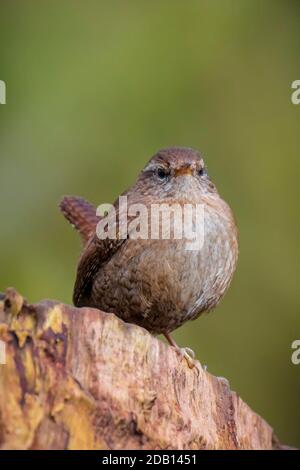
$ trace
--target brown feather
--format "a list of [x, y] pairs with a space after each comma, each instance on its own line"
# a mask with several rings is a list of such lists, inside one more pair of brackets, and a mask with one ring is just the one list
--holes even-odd
[[64, 216], [70, 223], [79, 233], [84, 243], [86, 243], [95, 231], [96, 226], [99, 219], [96, 214], [96, 210], [94, 206], [81, 197], [71, 196], [64, 196], [59, 205], [59, 207]]

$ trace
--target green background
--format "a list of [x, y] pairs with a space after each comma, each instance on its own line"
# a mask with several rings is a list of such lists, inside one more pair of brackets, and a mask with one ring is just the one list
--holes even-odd
[[299, 218], [300, 174], [299, 138], [300, 106], [291, 104], [291, 83], [300, 77], [299, 21], [300, 5], [298, 1], [239, 0], [92, 1], [12, 1], [0, 5], [0, 79], [7, 83], [7, 104], [0, 107], [0, 290], [12, 284], [31, 301], [52, 297], [70, 303], [77, 259], [80, 248], [79, 239], [59, 214], [57, 204], [62, 194], [80, 194], [96, 204], [112, 201], [131, 184], [149, 157], [162, 147], [174, 145], [191, 146], [203, 151], [210, 174], [221, 194], [233, 208], [240, 231], [240, 255], [238, 269], [229, 292], [216, 311], [178, 330], [174, 337], [181, 345], [193, 348], [201, 362], [207, 365], [211, 373], [227, 377], [231, 385], [247, 403], [271, 423], [282, 442], [300, 447], [300, 367], [291, 363], [291, 341], [300, 338], [299, 294], [300, 254], [299, 244], [300, 226]]

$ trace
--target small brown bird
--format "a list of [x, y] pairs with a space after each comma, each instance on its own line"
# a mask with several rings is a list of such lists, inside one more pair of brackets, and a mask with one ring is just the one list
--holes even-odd
[[[238, 251], [237, 228], [230, 208], [220, 197], [215, 186], [209, 178], [202, 157], [194, 149], [173, 147], [159, 151], [149, 162], [139, 175], [134, 185], [121, 196], [127, 196], [127, 205], [142, 204], [151, 212], [152, 206], [166, 204], [171, 207], [184, 208], [185, 205], [200, 206], [204, 208], [204, 234], [201, 249], [195, 250], [187, 249], [187, 237], [131, 238], [129, 230], [125, 237], [120, 235], [122, 212], [131, 220], [128, 209], [121, 209], [118, 200], [114, 205], [116, 216], [115, 222], [116, 237], [100, 239], [96, 231], [97, 225], [101, 219], [96, 215], [96, 208], [81, 198], [66, 195], [60, 203], [60, 208], [67, 220], [79, 231], [84, 243], [84, 248], [79, 261], [73, 297], [75, 306], [90, 306], [114, 313], [125, 321], [137, 324], [156, 334], [164, 334], [170, 344], [182, 352], [192, 367], [192, 351], [187, 348], [179, 348], [169, 334], [186, 321], [195, 319], [203, 312], [208, 312], [216, 306], [228, 288], [237, 264]], [[195, 227], [195, 213], [192, 217], [192, 227]]]

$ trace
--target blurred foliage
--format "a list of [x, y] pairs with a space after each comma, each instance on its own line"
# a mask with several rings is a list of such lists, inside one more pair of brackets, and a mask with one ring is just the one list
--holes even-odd
[[209, 0], [113, 1], [12, 1], [0, 5], [0, 78], [7, 83], [7, 104], [0, 107], [0, 289], [12, 284], [33, 302], [45, 297], [60, 299], [70, 303], [80, 242], [57, 210], [57, 204], [62, 194], [79, 194], [97, 204], [111, 201], [130, 185], [149, 157], [160, 148], [172, 145], [192, 146], [203, 152], [211, 175], [220, 192], [233, 208], [240, 229], [240, 256], [238, 269], [230, 291], [215, 312], [183, 327], [174, 334], [177, 341], [194, 349], [199, 359], [215, 374], [227, 377], [232, 387], [259, 413], [273, 425], [281, 440], [291, 445], [300, 446], [299, 420], [300, 367], [291, 364], [291, 342], [300, 337], [299, 260], [300, 224], [299, 220], [300, 178], [299, 141], [300, 106], [291, 105], [291, 82], [300, 78], [299, 29], [300, 3], [292, 0]]

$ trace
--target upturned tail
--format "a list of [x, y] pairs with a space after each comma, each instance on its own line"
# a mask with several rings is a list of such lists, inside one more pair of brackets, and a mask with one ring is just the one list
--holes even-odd
[[86, 243], [95, 231], [99, 219], [96, 214], [96, 210], [94, 206], [81, 197], [71, 196], [64, 196], [59, 205], [59, 207], [64, 216], [70, 223], [79, 233], [81, 237], [83, 242]]

